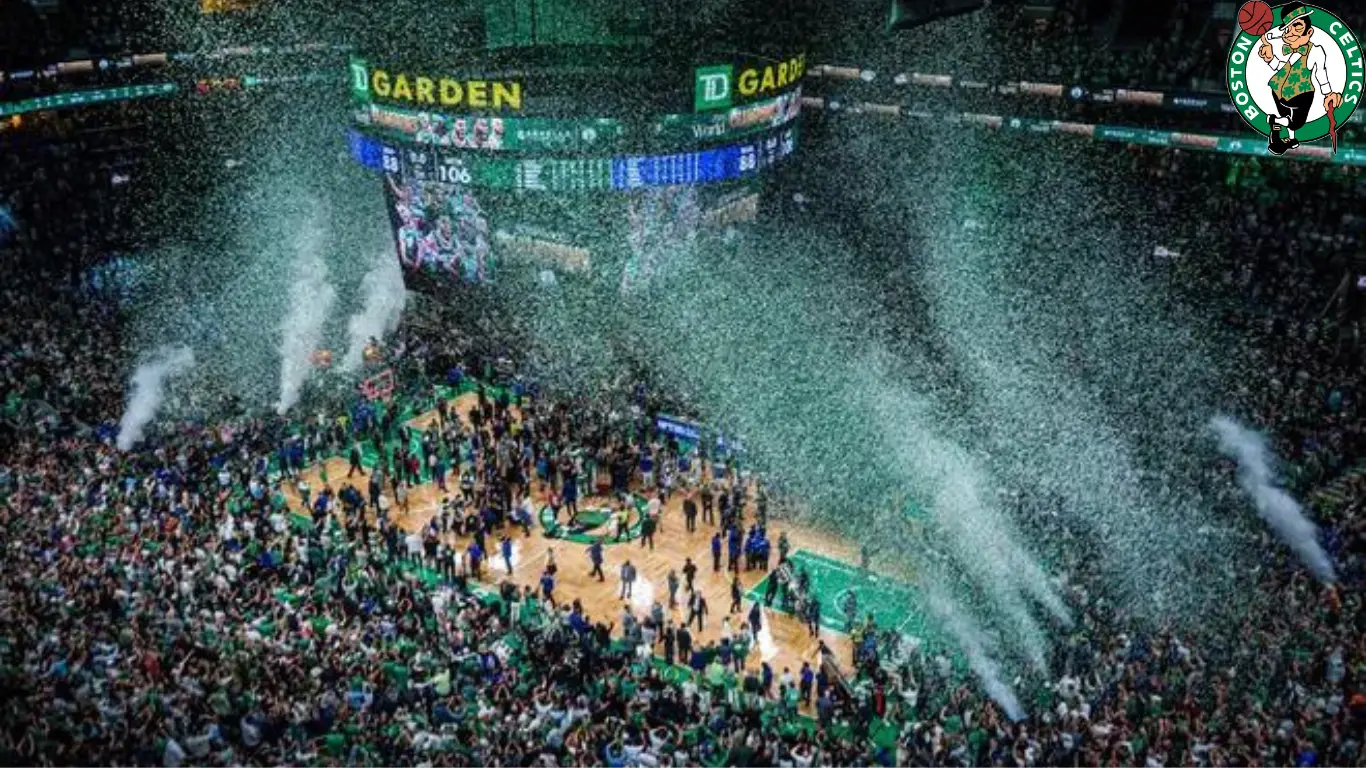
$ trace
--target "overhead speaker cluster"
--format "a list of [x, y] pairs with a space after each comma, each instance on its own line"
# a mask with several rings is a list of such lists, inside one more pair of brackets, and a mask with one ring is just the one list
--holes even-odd
[[893, 0], [889, 20], [889, 27], [894, 30], [905, 30], [914, 29], [930, 22], [980, 10], [987, 5], [986, 0]]

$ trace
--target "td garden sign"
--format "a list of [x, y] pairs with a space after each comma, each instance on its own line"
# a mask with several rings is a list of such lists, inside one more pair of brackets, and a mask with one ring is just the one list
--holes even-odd
[[[469, 110], [486, 113], [523, 112], [525, 83], [523, 79], [497, 79], [418, 73], [370, 67], [366, 60], [352, 57], [349, 65], [352, 95], [357, 102], [389, 104], [422, 112]], [[694, 72], [694, 111], [699, 113], [715, 111], [772, 99], [795, 89], [806, 72], [806, 55], [801, 54], [782, 59], [747, 58], [730, 64], [699, 66]]]
[[779, 60], [749, 61], [736, 64], [700, 66], [694, 72], [694, 109], [699, 112], [728, 108], [736, 104], [743, 104], [783, 92], [798, 84], [806, 70], [805, 54]]
[[370, 68], [364, 60], [352, 58], [350, 62], [351, 86], [354, 99], [365, 102], [376, 101], [421, 107], [425, 106], [458, 107], [496, 112], [505, 111], [520, 111], [523, 107], [523, 83], [513, 80], [465, 79], [447, 76], [432, 76]]

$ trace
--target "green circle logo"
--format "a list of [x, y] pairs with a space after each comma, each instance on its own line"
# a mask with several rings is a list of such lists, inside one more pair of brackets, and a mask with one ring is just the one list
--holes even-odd
[[1239, 12], [1239, 27], [1231, 45], [1226, 68], [1229, 97], [1247, 125], [1269, 139], [1268, 150], [1279, 156], [1303, 143], [1328, 138], [1336, 151], [1336, 136], [1355, 112], [1366, 82], [1362, 52], [1354, 32], [1339, 18], [1323, 8], [1294, 2], [1272, 8], [1261, 0], [1244, 3]]
[[626, 527], [620, 538], [613, 522], [613, 510], [595, 505], [584, 505], [573, 519], [568, 519], [568, 513], [562, 509], [560, 515], [563, 520], [557, 520], [554, 511], [547, 505], [541, 507], [539, 516], [541, 525], [548, 536], [582, 544], [590, 544], [600, 539], [606, 544], [630, 541], [640, 536], [641, 523], [647, 506], [646, 499], [633, 494], [631, 508], [626, 519]]

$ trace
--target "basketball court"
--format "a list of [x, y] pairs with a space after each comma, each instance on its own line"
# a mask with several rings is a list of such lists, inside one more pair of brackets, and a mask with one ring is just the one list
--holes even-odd
[[[570, 531], [564, 511], [558, 524], [550, 517], [546, 489], [532, 487], [538, 513], [529, 538], [518, 528], [508, 529], [513, 551], [509, 573], [498, 548], [498, 531], [491, 539], [480, 588], [493, 592], [503, 582], [535, 588], [550, 557], [557, 563], [556, 600], [562, 603], [578, 599], [592, 618], [618, 623], [625, 603], [641, 616], [658, 600], [676, 625], [687, 621], [686, 588], [680, 588], [680, 606], [668, 608], [667, 577], [674, 570], [682, 583], [684, 562], [689, 557], [698, 567], [696, 587], [706, 599], [710, 612], [702, 631], [693, 633], [699, 642], [719, 641], [730, 602], [730, 573], [713, 570], [710, 543], [716, 527], [699, 521], [695, 532], [686, 532], [682, 512], [683, 495], [676, 492], [664, 506], [653, 549], [644, 546], [638, 536], [639, 509], [645, 501], [638, 497], [628, 537], [619, 542], [608, 536], [604, 542], [605, 583], [589, 577], [588, 545], [606, 532], [605, 511], [612, 508], [609, 498], [591, 497], [581, 500], [578, 527]], [[845, 591], [857, 592], [860, 617], [871, 611], [880, 626], [919, 635], [925, 624], [915, 591], [903, 583], [859, 568], [855, 547], [826, 533], [769, 519], [770, 541], [786, 532], [795, 566], [806, 569], [823, 608], [820, 636], [811, 637], [803, 621], [774, 608], [764, 608], [764, 627], [748, 660], [752, 668], [767, 660], [778, 675], [786, 667], [795, 673], [805, 660], [815, 664], [821, 639], [847, 664], [853, 650], [838, 607]], [[393, 507], [391, 514], [403, 530], [419, 530], [437, 513], [442, 497], [459, 494], [459, 476], [452, 473], [446, 478], [450, 492], [441, 492], [422, 468], [423, 483], [410, 489], [408, 513]], [[348, 460], [334, 456], [300, 472], [315, 492], [323, 486], [323, 470], [334, 492], [347, 482]], [[739, 578], [747, 599], [740, 613], [729, 616], [731, 629], [738, 632], [754, 600], [762, 601], [767, 573], [741, 570]], [[478, 397], [471, 392], [443, 387], [438, 394], [448, 400], [449, 412], [466, 420]], [[435, 410], [419, 413], [410, 408], [400, 412], [399, 418], [414, 430], [412, 449], [420, 451], [420, 433], [438, 419]], [[619, 568], [629, 560], [639, 573], [630, 599], [620, 598]], [[302, 515], [301, 500], [293, 483], [283, 484], [289, 508]], [[367, 443], [361, 460], [368, 472], [379, 456]], [[450, 535], [445, 542], [463, 548], [469, 541]], [[350, 482], [363, 490], [366, 480], [357, 474]], [[545, 531], [555, 525], [556, 538], [546, 537]]]

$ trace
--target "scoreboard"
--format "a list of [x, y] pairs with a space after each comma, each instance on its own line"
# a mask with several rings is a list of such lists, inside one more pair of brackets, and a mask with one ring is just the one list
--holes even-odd
[[798, 138], [797, 126], [793, 126], [750, 140], [707, 149], [654, 155], [623, 155], [590, 158], [556, 157], [531, 158], [483, 155], [431, 147], [388, 143], [353, 130], [349, 138], [351, 156], [361, 165], [372, 170], [426, 182], [533, 191], [564, 192], [604, 190], [630, 191], [635, 189], [717, 183], [748, 178], [794, 154]]

